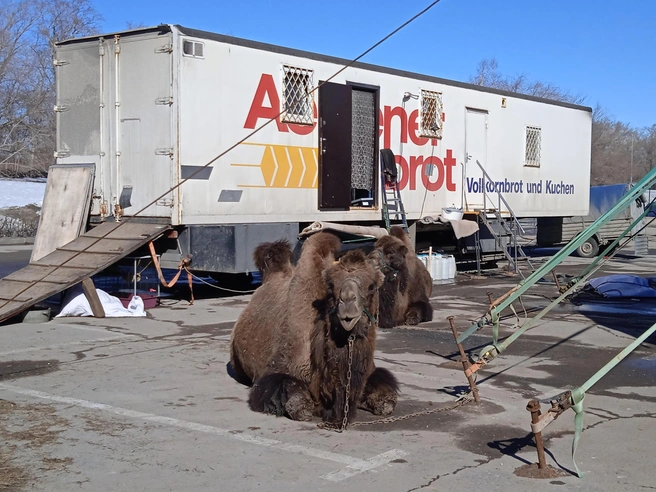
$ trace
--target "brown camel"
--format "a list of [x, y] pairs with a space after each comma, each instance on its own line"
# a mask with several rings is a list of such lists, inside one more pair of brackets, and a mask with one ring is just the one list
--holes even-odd
[[391, 226], [390, 235], [378, 239], [375, 245], [382, 262], [382, 271], [385, 276], [385, 280], [380, 290], [380, 308], [379, 327], [388, 328], [405, 324], [412, 325], [427, 321], [431, 321], [433, 317], [433, 310], [429, 300], [432, 290], [432, 280], [430, 274], [422, 262], [418, 259], [409, 237], [405, 231], [400, 226]]
[[262, 273], [265, 279], [236, 323], [231, 336], [231, 362], [237, 381], [253, 385], [249, 397], [249, 405], [252, 410], [278, 415], [285, 415], [295, 420], [308, 420], [315, 414], [330, 422], [341, 423], [345, 415], [347, 384], [350, 388], [347, 420], [352, 420], [358, 406], [380, 416], [390, 414], [396, 405], [398, 390], [396, 378], [386, 369], [375, 367], [373, 359], [376, 335], [378, 306], [378, 290], [383, 280], [379, 255], [375, 252], [367, 256], [361, 251], [351, 251], [335, 262], [335, 253], [342, 247], [339, 239], [330, 233], [322, 232], [312, 236], [305, 242], [297, 266], [291, 266], [289, 248], [274, 252], [274, 244], [263, 245], [257, 250], [256, 265], [265, 267]]

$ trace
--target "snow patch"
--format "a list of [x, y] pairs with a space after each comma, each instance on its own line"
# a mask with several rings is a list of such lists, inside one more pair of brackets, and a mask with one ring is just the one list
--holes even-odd
[[0, 208], [15, 207], [20, 207], [31, 204], [34, 204], [40, 207], [42, 206], [46, 185], [46, 181], [32, 180], [20, 180], [0, 179]]

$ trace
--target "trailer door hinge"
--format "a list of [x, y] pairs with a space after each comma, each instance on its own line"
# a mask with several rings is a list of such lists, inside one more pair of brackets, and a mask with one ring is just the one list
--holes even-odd
[[173, 50], [171, 43], [166, 45], [160, 46], [155, 49], [155, 53], [171, 53]]
[[54, 107], [54, 111], [58, 113], [67, 111], [71, 108], [69, 106], [65, 105], [55, 105]]
[[174, 203], [172, 199], [163, 198], [163, 199], [158, 200], [156, 203], [156, 205], [161, 206], [166, 206], [173, 207], [174, 205]]
[[63, 59], [59, 60], [60, 59], [53, 59], [53, 65], [57, 67], [60, 66], [62, 66], [70, 64], [70, 60]]
[[171, 157], [173, 156], [173, 149], [171, 148], [159, 148], [155, 150], [155, 154], [158, 155], [167, 155]]
[[156, 99], [155, 102], [156, 105], [169, 105], [169, 106], [173, 104], [173, 99], [172, 95], [167, 97], [161, 97]]

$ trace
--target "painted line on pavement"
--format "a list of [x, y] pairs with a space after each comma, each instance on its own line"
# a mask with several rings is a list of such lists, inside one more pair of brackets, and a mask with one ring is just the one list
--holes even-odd
[[394, 449], [365, 460], [360, 459], [350, 456], [261, 437], [211, 426], [158, 415], [131, 410], [100, 403], [79, 399], [54, 395], [7, 384], [0, 383], [0, 389], [26, 396], [89, 409], [103, 411], [126, 417], [133, 418], [175, 427], [229, 438], [235, 440], [270, 448], [322, 459], [347, 465], [345, 468], [320, 477], [326, 480], [334, 482], [338, 482], [363, 472], [373, 470], [403, 456], [408, 455], [405, 451]]

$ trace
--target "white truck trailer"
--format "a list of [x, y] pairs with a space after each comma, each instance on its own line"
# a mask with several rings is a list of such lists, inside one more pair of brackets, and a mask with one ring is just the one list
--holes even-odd
[[[57, 164], [93, 163], [95, 170], [89, 223], [93, 224], [129, 217], [163, 194], [157, 202], [139, 214], [140, 220], [162, 222], [177, 228], [180, 253], [192, 255], [192, 269], [212, 272], [241, 273], [253, 270], [251, 252], [260, 242], [284, 238], [295, 241], [301, 229], [316, 221], [361, 225], [382, 225], [383, 192], [380, 176], [380, 149], [392, 149], [399, 173], [398, 184], [411, 232], [418, 244], [467, 253], [472, 245], [456, 240], [451, 223], [438, 220], [445, 208], [463, 209], [463, 220], [477, 221], [500, 192], [518, 217], [576, 216], [588, 213], [590, 178], [591, 108], [357, 62], [312, 93], [313, 88], [347, 64], [347, 60], [171, 25], [153, 27], [58, 42], [55, 60], [57, 79]], [[285, 108], [284, 115], [208, 167], [193, 175], [197, 170]], [[166, 193], [188, 176], [192, 179]]]

